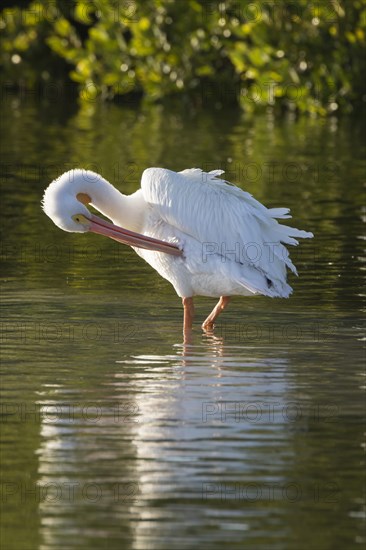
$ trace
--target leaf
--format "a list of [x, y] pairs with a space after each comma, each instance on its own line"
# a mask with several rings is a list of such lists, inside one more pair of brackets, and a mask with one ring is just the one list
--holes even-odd
[[71, 28], [69, 21], [64, 18], [62, 18], [57, 20], [54, 26], [56, 32], [61, 36], [66, 37], [70, 34]]
[[85, 24], [86, 25], [91, 25], [93, 22], [91, 15], [94, 10], [90, 2], [86, 2], [82, 1], [81, 2], [77, 2], [74, 13], [75, 19], [81, 23]]

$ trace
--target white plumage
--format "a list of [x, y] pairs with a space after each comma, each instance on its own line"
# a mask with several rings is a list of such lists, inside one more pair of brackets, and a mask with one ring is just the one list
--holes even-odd
[[286, 265], [296, 274], [296, 269], [290, 259], [284, 244], [298, 245], [296, 238], [313, 237], [310, 233], [279, 224], [275, 218], [290, 218], [288, 209], [282, 208], [268, 209], [246, 192], [218, 178], [223, 172], [219, 170], [206, 173], [198, 169], [191, 169], [176, 173], [166, 169], [150, 168], [143, 173], [141, 187], [144, 199], [151, 207], [150, 214], [145, 224], [143, 233], [165, 240], [174, 240], [184, 253], [184, 258], [163, 258], [164, 264], [169, 261], [171, 268], [159, 266], [156, 256], [142, 250], [141, 255], [158, 270], [161, 275], [169, 280], [175, 263], [185, 269], [171, 281], [179, 296], [202, 295], [216, 297], [226, 295], [259, 293], [274, 297], [288, 297], [292, 290], [286, 281]]
[[[286, 280], [287, 268], [297, 273], [285, 245], [298, 245], [297, 238], [312, 238], [312, 233], [280, 224], [277, 219], [291, 218], [287, 208], [267, 208], [246, 192], [218, 177], [224, 172], [217, 170], [206, 173], [199, 169], [189, 169], [178, 173], [162, 168], [149, 168], [142, 174], [141, 189], [129, 196], [123, 195], [99, 175], [89, 171], [71, 170], [50, 184], [44, 195], [43, 208], [56, 224], [68, 231], [82, 231], [93, 230], [89, 222], [89, 212], [83, 204], [89, 203], [112, 220], [113, 224], [138, 233], [140, 237], [151, 237], [172, 245], [183, 251], [181, 255], [163, 252], [134, 246], [135, 251], [173, 285], [178, 295], [185, 299], [200, 295], [215, 297], [237, 295], [261, 294], [272, 297], [288, 297], [292, 291]], [[75, 222], [76, 213], [88, 218], [84, 225]], [[80, 201], [85, 195], [89, 200]]]

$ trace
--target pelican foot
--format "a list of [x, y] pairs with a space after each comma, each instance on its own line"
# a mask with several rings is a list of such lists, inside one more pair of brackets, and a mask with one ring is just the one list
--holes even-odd
[[221, 296], [218, 303], [217, 304], [210, 314], [205, 320], [202, 325], [202, 329], [206, 331], [207, 330], [213, 330], [215, 321], [220, 314], [226, 307], [230, 300], [230, 297], [226, 296]]
[[214, 326], [215, 326], [213, 322], [210, 322], [204, 321], [201, 326], [202, 330], [206, 332], [212, 332], [214, 330]]

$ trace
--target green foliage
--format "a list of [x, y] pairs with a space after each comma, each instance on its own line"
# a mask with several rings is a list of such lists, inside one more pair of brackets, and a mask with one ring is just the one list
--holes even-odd
[[223, 0], [40, 0], [31, 2], [27, 9], [15, 8], [4, 9], [1, 14], [3, 80], [15, 84], [33, 85], [36, 81], [61, 77], [67, 65], [70, 79], [79, 85], [80, 98], [93, 101], [96, 97], [109, 98], [135, 93], [154, 101], [173, 94], [186, 94], [201, 104], [237, 102], [247, 111], [270, 106], [324, 115], [339, 110], [348, 112], [365, 100], [364, 77], [365, 72], [366, 0], [269, 1]]

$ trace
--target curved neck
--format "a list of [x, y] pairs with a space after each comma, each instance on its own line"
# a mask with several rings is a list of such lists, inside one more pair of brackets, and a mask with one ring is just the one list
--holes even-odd
[[144, 217], [146, 208], [146, 204], [140, 190], [129, 196], [123, 194], [115, 188], [106, 180], [99, 175], [89, 171], [85, 171], [80, 179], [76, 173], [73, 189], [76, 195], [80, 194], [87, 195], [90, 199], [90, 204], [114, 223], [132, 231], [141, 232], [144, 224]]

